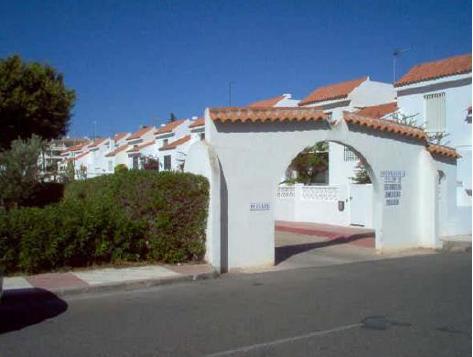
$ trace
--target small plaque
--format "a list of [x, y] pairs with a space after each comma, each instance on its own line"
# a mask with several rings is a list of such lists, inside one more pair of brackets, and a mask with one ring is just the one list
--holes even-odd
[[268, 202], [253, 202], [251, 203], [250, 204], [250, 211], [266, 211], [270, 210], [270, 203]]

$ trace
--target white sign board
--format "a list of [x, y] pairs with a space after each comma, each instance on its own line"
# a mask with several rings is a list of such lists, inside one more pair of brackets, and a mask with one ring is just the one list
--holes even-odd
[[405, 171], [401, 170], [386, 170], [381, 172], [381, 176], [384, 180], [383, 184], [384, 184], [384, 194], [386, 206], [395, 206], [399, 205], [401, 196], [402, 188], [402, 180], [405, 176]]

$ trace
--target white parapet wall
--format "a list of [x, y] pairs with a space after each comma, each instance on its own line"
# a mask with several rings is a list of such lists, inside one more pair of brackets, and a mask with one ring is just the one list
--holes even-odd
[[354, 224], [370, 228], [373, 226], [372, 213], [372, 185], [357, 185], [353, 184], [347, 185], [308, 185], [296, 184], [294, 185], [282, 185], [278, 187], [277, 195], [274, 211], [276, 220], [289, 221], [323, 223], [323, 224], [344, 225]]

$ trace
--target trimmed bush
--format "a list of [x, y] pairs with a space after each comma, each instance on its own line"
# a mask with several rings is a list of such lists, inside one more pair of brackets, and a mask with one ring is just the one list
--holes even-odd
[[178, 173], [143, 171], [132, 170], [81, 181], [73, 181], [66, 186], [63, 199], [60, 203], [42, 208], [20, 208], [0, 213], [0, 256], [7, 272], [22, 271], [37, 272], [66, 267], [75, 267], [96, 264], [146, 260], [156, 262], [175, 263], [202, 259], [205, 253], [205, 232], [208, 202], [208, 182], [204, 177], [185, 173]]
[[124, 164], [120, 164], [116, 165], [114, 169], [114, 173], [119, 173], [128, 171], [128, 167]]
[[31, 195], [27, 199], [20, 202], [20, 206], [33, 207], [44, 207], [51, 204], [60, 202], [63, 196], [64, 190], [64, 183], [48, 182], [44, 182], [36, 184]]

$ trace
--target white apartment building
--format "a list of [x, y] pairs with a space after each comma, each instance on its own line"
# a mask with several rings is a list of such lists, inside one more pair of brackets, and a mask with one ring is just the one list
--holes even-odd
[[443, 144], [454, 147], [461, 156], [457, 163], [457, 204], [461, 206], [471, 206], [471, 199], [472, 181], [471, 177], [472, 165], [472, 155], [471, 151], [472, 137], [471, 116], [472, 94], [472, 54], [467, 54], [421, 64], [414, 66], [394, 84], [397, 94], [397, 100], [400, 112], [405, 115], [413, 117], [419, 125], [423, 125], [429, 134], [442, 133], [448, 134], [443, 141]]
[[158, 159], [160, 171], [181, 171], [184, 163], [188, 145], [190, 138], [190, 131], [189, 126], [192, 122], [187, 119], [180, 119], [163, 125], [155, 131], [155, 140], [156, 144], [154, 148], [155, 153]]
[[138, 169], [142, 168], [142, 149], [148, 148], [150, 146], [154, 145], [155, 142], [154, 137], [154, 133], [156, 129], [154, 126], [149, 127], [145, 126], [132, 134], [125, 139], [127, 159], [125, 165], [130, 169]]

